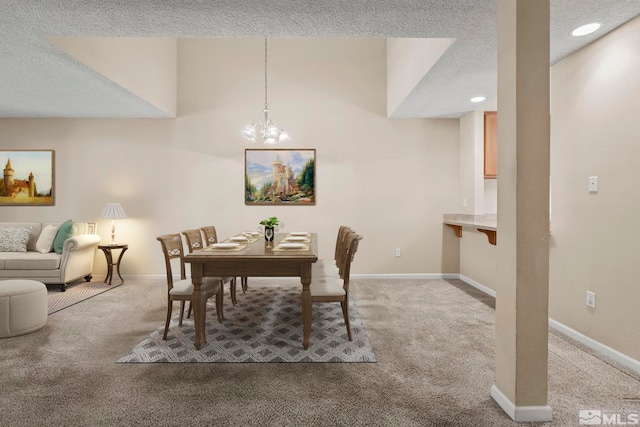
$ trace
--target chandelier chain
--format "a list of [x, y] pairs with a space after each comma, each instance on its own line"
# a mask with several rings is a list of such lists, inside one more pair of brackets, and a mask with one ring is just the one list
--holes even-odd
[[269, 116], [268, 97], [268, 38], [264, 37], [264, 105], [262, 118], [254, 119], [252, 123], [244, 128], [242, 132], [244, 137], [250, 141], [255, 142], [256, 136], [260, 136], [265, 144], [277, 144], [289, 141], [291, 138], [285, 130], [277, 123], [272, 122]]
[[265, 71], [265, 109], [268, 109], [267, 92], [267, 38], [265, 38], [265, 65], [264, 63]]

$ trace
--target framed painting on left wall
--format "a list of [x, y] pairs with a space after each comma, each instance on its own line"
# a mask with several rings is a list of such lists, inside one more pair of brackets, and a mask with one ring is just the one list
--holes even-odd
[[0, 150], [0, 165], [3, 169], [3, 178], [0, 182], [0, 206], [54, 206], [54, 150]]

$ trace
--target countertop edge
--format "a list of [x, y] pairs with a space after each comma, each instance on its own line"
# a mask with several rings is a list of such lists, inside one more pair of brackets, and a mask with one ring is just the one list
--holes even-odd
[[465, 227], [496, 231], [497, 229], [497, 216], [493, 214], [476, 215], [472, 214], [454, 214], [450, 213], [448, 214], [443, 214], [443, 223], [446, 224], [455, 225]]

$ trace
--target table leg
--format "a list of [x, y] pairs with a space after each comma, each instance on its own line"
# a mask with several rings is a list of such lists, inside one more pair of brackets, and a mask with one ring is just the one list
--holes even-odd
[[194, 288], [191, 305], [193, 305], [195, 330], [195, 341], [194, 345], [197, 350], [200, 350], [201, 346], [201, 340], [204, 336], [204, 324], [206, 312], [206, 304], [202, 289], [202, 282], [204, 265], [200, 263], [192, 263], [191, 269], [192, 281]]
[[107, 275], [105, 278], [103, 283], [107, 283], [105, 284], [110, 285], [112, 284], [113, 268], [113, 264], [112, 253], [110, 249], [106, 248], [102, 248], [102, 250], [105, 255], [107, 266]]
[[312, 301], [309, 288], [311, 281], [311, 264], [302, 266], [301, 282], [303, 286], [303, 289], [301, 294], [303, 323], [303, 343], [302, 343], [304, 350], [308, 349], [310, 337], [312, 317]]
[[124, 283], [124, 279], [122, 277], [120, 273], [120, 268], [121, 260], [124, 254], [128, 248], [127, 247], [123, 247], [121, 251], [117, 261], [117, 273], [122, 283]]

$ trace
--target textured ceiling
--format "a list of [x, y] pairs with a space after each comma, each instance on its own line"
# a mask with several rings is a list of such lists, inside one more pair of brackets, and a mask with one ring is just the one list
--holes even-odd
[[[496, 95], [496, 44], [497, 0], [348, 0], [260, 1], [237, 0], [215, 1], [193, 0], [174, 1], [148, 0], [96, 0], [84, 1], [0, 0], [0, 117], [167, 117], [165, 113], [50, 45], [45, 39], [49, 37], [105, 37], [367, 37], [456, 38], [455, 42], [393, 113], [393, 117], [459, 117], [478, 106], [468, 102], [471, 95], [484, 94], [490, 99]], [[551, 64], [640, 14], [640, 0], [551, 0]], [[594, 21], [603, 22], [603, 28], [592, 35], [579, 38], [571, 37], [568, 33], [578, 25]]]

